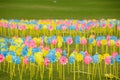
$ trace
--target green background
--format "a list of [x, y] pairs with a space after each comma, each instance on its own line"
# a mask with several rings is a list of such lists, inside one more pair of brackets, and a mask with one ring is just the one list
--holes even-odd
[[54, 0], [0, 0], [0, 18], [11, 19], [43, 19], [100, 19], [105, 18], [105, 19], [109, 18], [113, 18], [120, 19], [120, 0], [56, 0], [56, 3], [54, 3]]

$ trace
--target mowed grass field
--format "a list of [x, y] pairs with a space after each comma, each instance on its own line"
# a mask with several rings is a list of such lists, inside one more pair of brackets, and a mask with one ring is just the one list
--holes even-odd
[[0, 0], [0, 18], [11, 19], [43, 19], [98, 19], [105, 18], [105, 19], [109, 18], [113, 18], [120, 19], [120, 0]]

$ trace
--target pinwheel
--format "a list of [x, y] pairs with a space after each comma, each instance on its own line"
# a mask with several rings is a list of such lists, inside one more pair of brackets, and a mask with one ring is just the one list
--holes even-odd
[[35, 59], [33, 55], [32, 55], [28, 57], [28, 61], [32, 63], [36, 62], [35, 61]]
[[66, 42], [69, 46], [71, 43], [72, 45], [73, 41], [71, 37], [67, 37]]
[[48, 58], [45, 58], [44, 61], [44, 65], [47, 66], [48, 66], [50, 62]]
[[35, 60], [38, 65], [42, 65], [44, 61], [44, 60], [43, 56], [41, 52], [38, 52], [34, 54], [34, 56]]
[[118, 54], [117, 52], [113, 52], [112, 54], [112, 58], [115, 59]]
[[84, 59], [84, 63], [86, 64], [90, 64], [92, 62], [92, 58], [89, 56], [85, 56]]
[[23, 56], [27, 56], [28, 52], [28, 48], [29, 47], [25, 46], [22, 51], [21, 54]]
[[65, 56], [61, 56], [60, 60], [59, 60], [62, 65], [65, 65], [67, 62], [67, 58]]
[[0, 56], [0, 63], [4, 61], [4, 57], [1, 53]]
[[105, 60], [105, 62], [108, 66], [111, 62], [111, 58], [110, 57], [106, 57]]
[[100, 55], [96, 54], [92, 57], [93, 62], [95, 63], [99, 63], [100, 59], [99, 61], [99, 56]]
[[120, 62], [120, 55], [117, 55], [116, 58], [116, 62]]
[[77, 53], [75, 57], [75, 58], [77, 61], [78, 62], [82, 61], [83, 59], [83, 55], [78, 53]]
[[12, 62], [16, 64], [20, 64], [20, 60], [21, 62], [20, 57], [14, 56], [13, 56], [12, 58]]
[[73, 64], [75, 62], [75, 58], [72, 56], [70, 56], [68, 60], [70, 64]]
[[28, 63], [28, 57], [25, 57], [23, 60], [24, 64], [27, 65]]
[[80, 36], [76, 36], [75, 38], [75, 42], [76, 44], [80, 44]]
[[64, 56], [67, 56], [67, 54], [65, 50], [62, 52], [63, 57]]
[[85, 37], [82, 37], [80, 42], [82, 45], [86, 45], [87, 43], [87, 41]]
[[117, 48], [118, 47], [120, 46], [120, 40], [117, 40], [115, 44]]

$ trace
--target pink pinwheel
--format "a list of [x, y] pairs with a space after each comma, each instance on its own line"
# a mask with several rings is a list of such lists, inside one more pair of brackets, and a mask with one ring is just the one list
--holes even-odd
[[37, 24], [34, 28], [36, 30], [40, 29], [39, 28]]
[[50, 26], [49, 25], [48, 30], [52, 31], [54, 29], [52, 28], [54, 27]]
[[17, 36], [12, 37], [16, 39], [19, 37]]
[[25, 40], [24, 44], [27, 46], [29, 46], [29, 42]]
[[72, 38], [67, 38], [67, 44], [69, 44], [69, 45], [73, 43], [73, 42]]
[[62, 30], [66, 30], [67, 27], [66, 26], [62, 26]]
[[107, 45], [110, 46], [111, 42], [110, 44], [110, 40], [108, 40]]
[[40, 45], [44, 45], [44, 40], [42, 39], [41, 38]]
[[118, 28], [116, 29], [120, 30], [120, 25], [116, 27]]
[[25, 30], [26, 28], [26, 26], [24, 25], [22, 25], [22, 30]]
[[107, 38], [107, 40], [110, 40], [110, 35], [108, 35]]
[[18, 29], [21, 30], [22, 30], [22, 29], [21, 25], [18, 25]]
[[94, 27], [96, 26], [95, 23], [92, 23], [91, 26]]
[[91, 55], [87, 52], [89, 51], [85, 51], [85, 55], [88, 56], [89, 56]]
[[114, 25], [110, 24], [108, 26], [109, 28], [113, 28], [111, 27]]
[[90, 30], [90, 27], [87, 27], [86, 30]]
[[113, 52], [112, 54], [112, 58], [115, 59], [118, 54], [117, 52]]
[[28, 63], [28, 57], [25, 57], [23, 60], [24, 64], [27, 65]]
[[25, 25], [21, 25], [17, 28], [20, 30], [25, 30], [26, 28], [26, 26]]
[[36, 44], [34, 40], [31, 40], [30, 43], [29, 47], [33, 47], [32, 48], [36, 47]]
[[56, 52], [60, 52], [58, 53], [62, 54], [62, 49], [60, 48], [58, 48], [57, 47]]
[[50, 48], [46, 46], [44, 49], [48, 51], [50, 50]]
[[59, 61], [60, 61], [61, 64], [64, 65], [67, 63], [67, 58], [64, 56], [62, 56]]
[[16, 25], [14, 24], [10, 24], [10, 28], [12, 29], [16, 28]]
[[59, 24], [58, 20], [56, 23], [57, 24]]
[[90, 64], [92, 62], [92, 58], [89, 56], [85, 56], [84, 61], [85, 64]]
[[97, 46], [100, 47], [101, 43], [101, 41], [99, 39], [97, 42]]
[[85, 26], [86, 25], [82, 24], [81, 28], [84, 30]]
[[36, 47], [36, 44], [34, 40], [30, 40], [30, 41], [25, 40], [24, 44], [30, 48], [32, 48]]
[[72, 24], [69, 22], [68, 21], [66, 25], [69, 26]]
[[104, 23], [103, 22], [102, 27], [105, 28], [106, 24]]
[[3, 23], [3, 27], [6, 28], [8, 27], [8, 23]]
[[57, 44], [57, 40], [55, 39], [54, 39], [50, 42], [54, 45]]
[[117, 48], [120, 44], [120, 41], [117, 40], [115, 44]]
[[0, 26], [3, 26], [2, 22], [0, 22]]
[[110, 57], [106, 57], [105, 60], [105, 64], [109, 65], [111, 61]]
[[81, 42], [80, 43], [84, 45], [88, 44], [87, 43], [87, 40], [85, 39], [81, 39]]
[[40, 49], [43, 49], [45, 47], [42, 45], [40, 45]]
[[76, 30], [79, 30], [79, 24], [76, 25]]
[[27, 42], [30, 38], [30, 36], [26, 36], [26, 40]]
[[72, 51], [76, 53], [77, 51], [78, 50], [74, 50]]
[[45, 58], [44, 61], [44, 65], [47, 66], [49, 65], [50, 61], [48, 58]]
[[4, 61], [4, 57], [1, 53], [0, 56], [0, 63]]

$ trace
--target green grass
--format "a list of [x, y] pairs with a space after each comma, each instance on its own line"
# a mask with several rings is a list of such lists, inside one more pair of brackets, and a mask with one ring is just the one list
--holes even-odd
[[55, 0], [0, 0], [0, 18], [11, 19], [23, 19], [21, 18], [28, 19], [60, 19], [92, 19], [94, 18], [97, 19], [105, 18], [105, 19], [109, 18], [113, 18], [120, 19], [120, 0], [56, 0], [56, 3], [52, 2]]
[[[89, 69], [90, 71], [88, 72], [88, 65], [84, 65], [84, 71], [82, 70], [83, 68], [82, 63], [79, 63], [79, 69], [78, 71], [77, 65], [76, 63], [75, 72], [75, 78], [76, 78], [75, 80], [92, 80], [92, 76], [93, 78], [93, 80], [100, 80], [101, 77], [101, 80], [110, 80], [104, 76], [105, 74], [104, 75], [105, 71], [104, 70], [105, 70], [105, 66], [103, 62], [102, 64], [102, 67], [100, 67], [100, 64], [94, 65], [94, 66], [93, 68], [93, 64], [91, 64], [89, 65], [90, 69]], [[36, 80], [41, 80], [40, 75], [42, 73], [38, 72], [38, 76], [36, 73], [38, 69], [37, 68], [36, 66], [32, 65], [31, 68], [32, 72], [29, 71], [29, 69], [25, 69], [25, 68], [24, 66], [23, 70], [24, 68], [22, 76], [22, 80], [30, 80], [30, 76], [31, 74], [33, 75], [32, 80]], [[64, 66], [64, 70], [65, 74], [64, 72], [65, 78], [65, 80], [74, 80], [74, 68], [73, 65], [66, 65]], [[9, 66], [6, 64], [5, 68], [3, 67], [4, 65], [4, 63], [0, 63], [2, 64], [2, 70], [0, 68], [0, 80], [10, 80], [10, 73], [7, 73], [7, 71], [10, 72], [7, 67]], [[59, 77], [59, 72], [57, 70], [57, 64], [54, 63], [53, 66], [53, 80], [63, 80], [62, 74], [61, 72], [61, 77]], [[18, 65], [16, 65], [14, 71], [15, 69], [15, 74], [13, 78], [13, 80], [20, 80], [20, 77], [18, 69]], [[47, 69], [45, 66], [44, 72], [44, 76], [43, 80], [49, 80], [49, 68], [50, 70], [49, 66]], [[109, 64], [107, 67], [107, 71], [109, 75], [110, 71], [110, 69], [109, 71], [110, 68], [113, 72], [112, 68], [113, 70], [113, 66], [111, 66], [111, 69], [110, 66]], [[89, 75], [85, 73], [86, 74], [84, 74], [80, 72], [79, 71], [80, 70], [81, 71], [91, 73]], [[99, 76], [99, 70], [101, 70], [103, 71], [100, 71], [101, 73], [101, 75]], [[62, 69], [60, 69], [60, 65], [59, 64], [59, 68], [62, 72]], [[115, 80], [115, 78], [110, 79], [113, 80]], [[68, 71], [68, 66], [69, 68], [69, 74]], [[93, 73], [93, 69], [95, 72], [96, 73]], [[3, 70], [4, 70], [6, 71], [4, 73]], [[29, 67], [30, 69], [30, 65], [28, 65]], [[36, 75], [37, 75], [37, 79], [36, 79]], [[22, 69], [22, 67], [19, 68]], [[119, 70], [120, 72], [120, 69]]]

